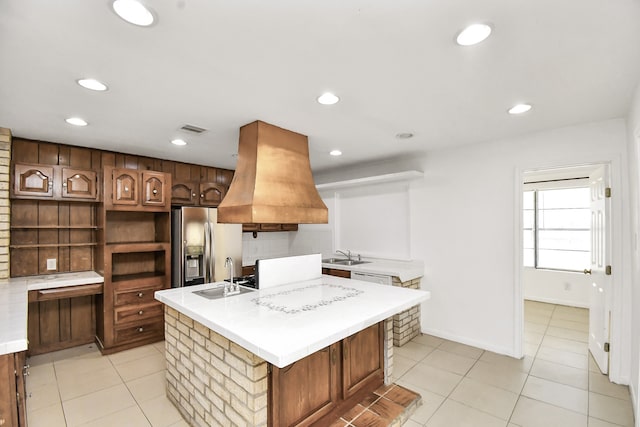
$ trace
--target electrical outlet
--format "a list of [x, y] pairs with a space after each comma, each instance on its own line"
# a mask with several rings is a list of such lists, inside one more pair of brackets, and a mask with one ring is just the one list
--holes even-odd
[[53, 259], [47, 259], [47, 270], [57, 270], [57, 261], [54, 257]]

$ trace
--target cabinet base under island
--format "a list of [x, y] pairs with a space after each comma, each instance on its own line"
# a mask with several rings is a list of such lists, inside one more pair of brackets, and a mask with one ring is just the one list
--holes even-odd
[[388, 424], [399, 427], [421, 403], [420, 395], [391, 384], [393, 365], [393, 319], [389, 318], [282, 368], [277, 367], [196, 321], [170, 307], [165, 306], [165, 334], [167, 369], [167, 394], [187, 422], [194, 426], [226, 425], [241, 426], [316, 426], [331, 425], [363, 400], [375, 406], [376, 398], [387, 392], [391, 395], [403, 394], [395, 405], [398, 409]]

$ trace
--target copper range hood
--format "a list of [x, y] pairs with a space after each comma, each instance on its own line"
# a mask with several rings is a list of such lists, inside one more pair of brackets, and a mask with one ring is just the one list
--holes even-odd
[[218, 223], [283, 223], [287, 224], [328, 223], [328, 210], [319, 195], [314, 183], [311, 171], [307, 136], [297, 133], [260, 121], [256, 121], [240, 127], [237, 167], [228, 192], [218, 207]]

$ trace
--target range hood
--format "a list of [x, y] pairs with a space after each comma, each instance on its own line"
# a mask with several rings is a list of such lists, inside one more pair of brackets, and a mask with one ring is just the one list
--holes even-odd
[[328, 223], [328, 210], [319, 195], [314, 183], [311, 171], [307, 136], [297, 133], [260, 121], [256, 121], [240, 127], [237, 167], [228, 192], [218, 207], [218, 223], [276, 223], [295, 224]]

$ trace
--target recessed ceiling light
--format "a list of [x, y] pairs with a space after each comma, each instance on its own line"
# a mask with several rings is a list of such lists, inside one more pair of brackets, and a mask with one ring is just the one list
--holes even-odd
[[341, 156], [342, 154], [343, 153], [339, 150], [333, 150], [328, 153], [332, 156]]
[[489, 25], [485, 24], [474, 24], [467, 27], [458, 34], [456, 41], [459, 45], [464, 46], [469, 46], [477, 44], [485, 40], [491, 33], [492, 29]]
[[331, 105], [335, 104], [339, 101], [339, 97], [331, 93], [327, 92], [317, 98], [317, 100], [320, 104], [327, 105]]
[[180, 139], [175, 139], [171, 141], [171, 143], [178, 146], [183, 146], [188, 144], [184, 141], [185, 140]]
[[152, 13], [151, 9], [142, 4], [140, 1], [134, 0], [113, 0], [112, 7], [116, 14], [126, 21], [132, 24], [145, 27], [153, 24], [155, 20], [154, 14]]
[[414, 135], [413, 133], [405, 132], [404, 133], [400, 133], [396, 134], [396, 138], [399, 139], [409, 139], [413, 137]]
[[529, 104], [517, 104], [508, 110], [509, 114], [515, 115], [524, 113], [529, 111], [533, 107]]
[[76, 126], [87, 126], [88, 124], [86, 121], [80, 118], [76, 117], [66, 118], [65, 120], [67, 123]]
[[106, 91], [108, 88], [105, 84], [95, 79], [89, 78], [85, 78], [87, 79], [78, 79], [77, 82], [79, 85], [87, 89], [97, 91]]

